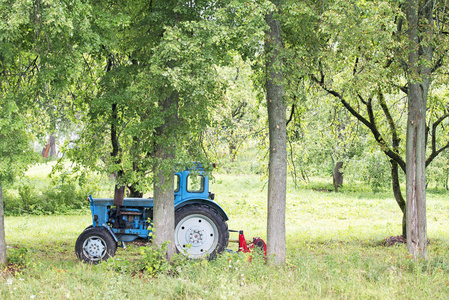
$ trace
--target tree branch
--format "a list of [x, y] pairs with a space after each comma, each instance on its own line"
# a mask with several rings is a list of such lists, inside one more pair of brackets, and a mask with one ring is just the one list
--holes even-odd
[[361, 102], [366, 105], [367, 105], [367, 103], [364, 99], [359, 93], [358, 96], [358, 97]]
[[370, 102], [371, 102], [371, 98], [367, 103], [370, 105], [367, 105], [368, 113], [370, 115], [371, 122], [364, 117], [360, 114], [346, 101], [342, 95], [335, 91], [327, 88], [324, 84], [324, 76], [323, 74], [321, 80], [318, 80], [314, 75], [310, 75], [312, 80], [317, 83], [320, 87], [328, 93], [340, 100], [343, 105], [348, 111], [368, 128], [372, 133], [376, 141], [379, 145], [384, 153], [390, 158], [396, 161], [403, 171], [406, 172], [406, 164], [402, 157], [396, 152], [390, 149], [380, 133], [377, 127], [374, 122], [374, 116]]
[[433, 67], [431, 69], [431, 73], [435, 72], [436, 70], [442, 66], [443, 66], [443, 60], [447, 53], [447, 50], [444, 51], [444, 52], [438, 59], [435, 63]]
[[[286, 123], [286, 128], [292, 120], [294, 115], [295, 109], [295, 104], [292, 104], [292, 107], [290, 116]], [[294, 96], [294, 100], [296, 100], [296, 96]]]
[[393, 149], [397, 152], [398, 152], [399, 142], [400, 144], [400, 139], [398, 136], [396, 127], [393, 119], [386, 103], [383, 93], [379, 90], [378, 94], [379, 98], [379, 102], [382, 109], [389, 125], [392, 136], [392, 143]]
[[449, 117], [449, 113], [447, 113], [442, 116], [436, 120], [437, 121], [432, 124], [432, 136], [431, 147], [432, 151], [428, 158], [426, 160], [426, 166], [428, 166], [433, 160], [435, 158], [443, 151], [448, 148], [449, 148], [449, 142], [444, 146], [441, 148], [437, 150], [436, 147], [436, 132], [438, 125], [440, 125], [445, 119]]
[[426, 167], [432, 162], [434, 158], [435, 158], [443, 151], [449, 148], [449, 141], [447, 144], [438, 150], [436, 151], [432, 151], [431, 155], [426, 159]]
[[[357, 72], [358, 63], [359, 61], [359, 57], [357, 57], [354, 65], [353, 72], [353, 76], [355, 76]], [[360, 47], [359, 48], [360, 50]]]

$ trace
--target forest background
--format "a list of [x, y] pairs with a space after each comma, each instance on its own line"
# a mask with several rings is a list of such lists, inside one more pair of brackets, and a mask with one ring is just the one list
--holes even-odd
[[[433, 52], [419, 63], [429, 76], [411, 74], [408, 69], [409, 33], [407, 2], [375, 1], [224, 1], [214, 5], [207, 1], [127, 1], [123, 2], [103, 1], [70, 3], [62, 1], [2, 1], [1, 49], [1, 130], [0, 185], [3, 189], [5, 214], [10, 216], [68, 214], [77, 209], [86, 212], [86, 194], [111, 197], [116, 184], [125, 184], [132, 195], [140, 196], [158, 192], [156, 183], [173, 162], [214, 161], [220, 166], [219, 173], [256, 175], [261, 190], [266, 189], [268, 157], [268, 121], [266, 102], [267, 60], [271, 58], [266, 17], [273, 10], [282, 27], [281, 65], [271, 67], [285, 75], [281, 82], [274, 82], [284, 88], [286, 138], [289, 180], [295, 189], [309, 188], [341, 194], [361, 188], [366, 193], [384, 193], [388, 189], [392, 189], [390, 202], [397, 203], [397, 215], [405, 215], [405, 152], [409, 83], [428, 81], [425, 140], [427, 144], [426, 182], [427, 191], [445, 194], [449, 187], [447, 116], [447, 5], [445, 1], [418, 1], [419, 11], [419, 53]], [[26, 169], [38, 160], [44, 144], [54, 139], [62, 156], [48, 180], [24, 176]], [[99, 188], [111, 179], [114, 174], [110, 189]], [[401, 232], [392, 232], [387, 235], [405, 234], [404, 225]]]

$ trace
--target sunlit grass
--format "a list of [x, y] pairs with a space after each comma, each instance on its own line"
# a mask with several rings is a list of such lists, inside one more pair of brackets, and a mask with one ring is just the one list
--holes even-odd
[[[162, 274], [156, 278], [149, 278], [137, 268], [140, 256], [138, 246], [130, 244], [127, 249], [119, 248], [114, 259], [97, 266], [91, 266], [79, 262], [74, 253], [75, 241], [81, 231], [91, 223], [89, 210], [80, 215], [7, 217], [5, 226], [9, 255], [17, 253], [18, 249], [26, 248], [25, 266], [14, 274], [5, 272], [0, 277], [0, 299], [89, 299], [93, 298], [166, 299], [255, 299], [290, 299], [313, 298], [358, 299], [362, 298], [397, 299], [446, 298], [449, 292], [449, 229], [448, 204], [445, 193], [427, 193], [427, 208], [429, 247], [429, 260], [415, 262], [408, 255], [405, 246], [397, 245], [390, 247], [383, 246], [382, 242], [386, 237], [400, 234], [402, 217], [399, 208], [388, 191], [375, 194], [362, 186], [344, 188], [341, 193], [322, 191], [316, 188], [331, 184], [324, 182], [301, 184], [296, 191], [289, 182], [287, 201], [286, 225], [287, 229], [287, 265], [282, 267], [267, 266], [263, 260], [255, 259], [249, 264], [244, 257], [233, 254], [225, 254], [214, 261], [189, 261], [174, 274]], [[243, 229], [248, 240], [258, 235], [266, 240], [267, 188], [265, 179], [256, 175], [238, 175], [217, 173], [210, 189], [216, 194], [216, 200], [229, 215], [229, 229]], [[230, 245], [230, 249], [236, 249], [236, 245]]]

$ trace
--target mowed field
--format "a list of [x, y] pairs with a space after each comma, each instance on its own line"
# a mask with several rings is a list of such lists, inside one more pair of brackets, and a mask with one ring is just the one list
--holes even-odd
[[[384, 238], [401, 234], [401, 213], [390, 192], [386, 191], [375, 194], [362, 186], [343, 188], [341, 193], [330, 192], [318, 187], [324, 186], [319, 179], [312, 179], [311, 184], [300, 184], [296, 190], [290, 182], [288, 188], [286, 222], [287, 234], [287, 265], [278, 267], [267, 265], [263, 259], [256, 258], [249, 262], [247, 258], [234, 252], [237, 246], [231, 243], [229, 247], [234, 253], [225, 253], [213, 261], [186, 261], [178, 266], [175, 272], [162, 272], [153, 277], [140, 270], [142, 243], [129, 243], [126, 249], [119, 248], [114, 258], [99, 265], [88, 265], [78, 261], [74, 252], [76, 237], [91, 223], [90, 210], [74, 215], [7, 217], [5, 222], [8, 253], [18, 265], [3, 270], [0, 279], [0, 299], [231, 299], [402, 299], [449, 298], [449, 194], [428, 191], [427, 201], [428, 234], [429, 240], [428, 255], [429, 259], [415, 262], [408, 254], [405, 245], [384, 246]], [[247, 239], [258, 236], [266, 240], [266, 179], [256, 175], [230, 175], [217, 171], [210, 188], [216, 195], [216, 200], [229, 215], [228, 225], [230, 229], [243, 229]]]

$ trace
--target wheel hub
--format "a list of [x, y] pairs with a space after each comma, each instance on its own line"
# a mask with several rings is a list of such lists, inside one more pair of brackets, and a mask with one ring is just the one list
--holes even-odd
[[206, 216], [198, 214], [192, 214], [182, 219], [175, 228], [175, 238], [176, 246], [180, 252], [186, 252], [189, 257], [194, 258], [199, 258], [211, 253], [215, 248], [218, 242], [218, 230], [215, 224]]
[[90, 257], [93, 260], [98, 260], [104, 257], [107, 248], [105, 243], [101, 238], [97, 237], [92, 237], [88, 239], [87, 239], [84, 244], [83, 246], [83, 250], [86, 256]]
[[186, 240], [191, 244], [195, 246], [198, 245], [202, 245], [204, 242], [203, 238], [204, 236], [204, 230], [203, 230], [200, 228], [191, 228], [187, 234]]

